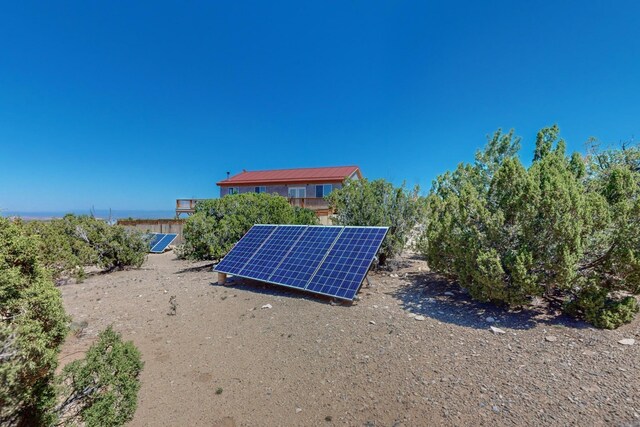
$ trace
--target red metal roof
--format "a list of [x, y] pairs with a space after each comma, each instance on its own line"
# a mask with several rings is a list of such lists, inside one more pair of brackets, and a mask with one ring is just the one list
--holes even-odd
[[333, 182], [340, 182], [356, 173], [360, 176], [360, 174], [358, 166], [341, 166], [337, 167], [304, 168], [258, 171], [244, 171], [227, 179], [216, 182], [220, 186], [246, 185], [278, 183], [282, 184], [289, 183], [296, 183]]

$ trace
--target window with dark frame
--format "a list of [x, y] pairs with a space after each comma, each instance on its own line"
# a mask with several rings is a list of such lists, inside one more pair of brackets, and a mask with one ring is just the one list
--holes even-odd
[[239, 188], [237, 187], [229, 187], [228, 192], [229, 195], [239, 194]]
[[326, 184], [322, 185], [316, 185], [316, 198], [321, 198], [325, 197], [331, 193], [333, 188], [331, 184]]
[[266, 193], [266, 187], [264, 186], [256, 186], [254, 190], [256, 194], [257, 193]]

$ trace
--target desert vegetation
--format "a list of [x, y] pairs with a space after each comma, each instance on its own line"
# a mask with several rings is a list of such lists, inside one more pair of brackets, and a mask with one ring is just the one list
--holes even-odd
[[85, 275], [85, 266], [97, 266], [105, 270], [109, 270], [141, 266], [148, 252], [148, 243], [144, 235], [136, 231], [128, 230], [121, 226], [111, 225], [102, 220], [89, 216], [79, 216], [68, 214], [62, 218], [49, 221], [32, 221], [18, 224], [28, 233], [38, 236], [40, 259], [44, 266], [51, 271], [56, 280], [66, 276], [73, 276], [77, 279], [82, 279]]
[[[105, 331], [89, 351], [86, 359], [72, 363], [59, 377], [55, 375], [60, 347], [66, 336], [70, 319], [65, 313], [60, 293], [52, 279], [70, 268], [69, 259], [80, 259], [89, 249], [74, 245], [75, 241], [65, 239], [62, 232], [52, 230], [61, 223], [41, 228], [0, 218], [0, 384], [0, 425], [38, 425], [71, 424], [79, 421], [87, 425], [120, 425], [132, 417], [136, 404], [137, 379], [142, 366], [139, 355], [131, 343], [123, 343], [119, 335], [111, 330]], [[62, 262], [56, 262], [61, 253], [69, 256]], [[68, 418], [69, 411], [74, 411], [78, 415]], [[111, 242], [112, 248], [122, 243]], [[81, 252], [74, 253], [79, 247]], [[99, 420], [108, 420], [105, 424]]]
[[185, 243], [179, 250], [179, 256], [187, 259], [198, 260], [221, 259], [242, 236], [255, 224], [294, 224], [309, 225], [318, 223], [315, 213], [308, 209], [291, 206], [286, 198], [275, 194], [269, 194], [243, 193], [245, 194], [228, 195], [221, 198], [200, 201], [196, 204], [195, 213], [187, 219], [183, 232]]
[[520, 140], [512, 133], [496, 132], [482, 151], [477, 152], [474, 164], [463, 164], [437, 178], [427, 198], [426, 227], [419, 244], [420, 251], [425, 255], [431, 269], [459, 283], [476, 299], [514, 306], [526, 306], [536, 297], [560, 300], [566, 312], [581, 317], [599, 328], [613, 328], [630, 321], [639, 310], [635, 294], [640, 293], [640, 150], [636, 145], [601, 151], [594, 144], [585, 157], [575, 153], [569, 156], [557, 125], [539, 131], [531, 165], [527, 167], [519, 160]]
[[333, 220], [334, 224], [349, 226], [388, 226], [389, 230], [381, 246], [378, 257], [379, 264], [384, 265], [401, 253], [407, 243], [412, 231], [424, 215], [424, 204], [422, 199], [419, 195], [419, 186], [409, 190], [403, 185], [395, 188], [393, 184], [383, 179], [373, 180], [348, 180], [343, 187], [334, 191], [328, 196], [328, 200], [335, 213]]

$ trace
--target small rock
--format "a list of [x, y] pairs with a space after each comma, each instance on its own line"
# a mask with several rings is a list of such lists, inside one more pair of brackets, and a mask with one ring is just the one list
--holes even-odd
[[485, 321], [489, 323], [493, 323], [497, 320], [496, 319], [492, 317], [488, 317], [484, 320], [487, 320]]
[[375, 321], [371, 320], [368, 322], [373, 325], [377, 324], [376, 323]]
[[413, 318], [417, 321], [424, 321], [425, 319], [425, 317], [421, 315], [418, 315]]
[[295, 410], [296, 414], [301, 412], [303, 410], [300, 408], [296, 408]]
[[557, 337], [556, 336], [548, 335], [549, 336], [545, 336], [545, 340], [549, 342], [555, 342], [557, 341]]
[[449, 291], [443, 293], [445, 294], [443, 295], [448, 296], [454, 296], [454, 293]]
[[618, 341], [618, 343], [622, 345], [628, 345], [630, 346], [635, 344], [635, 339], [623, 339]]
[[507, 333], [503, 330], [499, 328], [492, 326], [490, 328], [493, 333], [496, 334], [504, 334]]
[[272, 305], [270, 304], [266, 304], [262, 306], [261, 309], [271, 309], [272, 307]]

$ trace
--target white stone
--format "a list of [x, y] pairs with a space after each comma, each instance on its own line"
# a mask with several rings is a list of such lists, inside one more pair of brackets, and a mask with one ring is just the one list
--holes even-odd
[[299, 413], [303, 410], [300, 408], [296, 408], [295, 411], [297, 413]]
[[376, 323], [375, 321], [371, 320], [368, 322], [373, 325], [377, 324]]
[[425, 319], [425, 317], [421, 315], [419, 315], [414, 318], [417, 321], [424, 321]]
[[448, 296], [454, 296], [454, 293], [449, 291], [443, 293], [445, 294], [443, 295]]
[[630, 338], [628, 339], [623, 339], [618, 341], [619, 344], [624, 345], [634, 345], [635, 343], [635, 339], [630, 339]]
[[499, 328], [492, 326], [490, 328], [493, 333], [496, 334], [504, 334], [507, 333], [503, 330]]
[[555, 336], [549, 335], [545, 337], [545, 340], [549, 342], [555, 342], [557, 341], [557, 337]]
[[485, 321], [489, 323], [493, 323], [497, 320], [496, 319], [492, 317], [488, 317], [484, 320], [487, 320]]
[[266, 304], [262, 306], [261, 309], [271, 309], [272, 307], [272, 305], [270, 304]]

